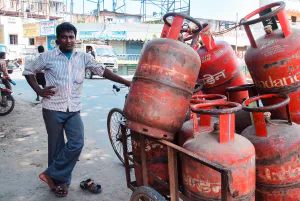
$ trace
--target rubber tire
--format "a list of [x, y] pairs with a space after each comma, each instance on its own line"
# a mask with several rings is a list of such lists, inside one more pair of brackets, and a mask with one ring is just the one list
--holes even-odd
[[114, 108], [110, 110], [107, 118], [107, 129], [109, 138], [114, 151], [122, 163], [123, 165], [124, 163], [124, 158], [123, 154], [122, 157], [118, 151], [115, 146], [112, 138], [110, 132], [110, 120], [113, 114], [114, 113], [116, 112], [121, 114], [122, 115], [123, 115], [123, 111], [121, 109], [117, 108]]
[[88, 69], [86, 69], [85, 74], [85, 78], [88, 79], [92, 79], [93, 75], [92, 71]]
[[166, 201], [166, 200], [162, 195], [152, 188], [145, 186], [141, 186], [139, 187], [135, 190], [134, 191], [132, 195], [131, 196], [130, 201], [138, 201], [139, 198], [144, 195], [151, 199], [151, 200], [156, 201]]
[[9, 114], [14, 108], [15, 104], [15, 101], [12, 95], [7, 95], [7, 99], [11, 99], [12, 101], [12, 105], [10, 109], [6, 112], [4, 113], [0, 113], [0, 116], [4, 116]]

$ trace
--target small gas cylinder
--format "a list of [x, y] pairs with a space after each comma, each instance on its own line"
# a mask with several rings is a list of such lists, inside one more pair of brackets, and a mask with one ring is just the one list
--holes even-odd
[[[185, 120], [186, 112], [189, 106], [189, 102], [192, 95], [201, 65], [200, 59], [196, 52], [189, 46], [177, 40], [183, 22], [185, 18], [195, 23], [198, 27], [194, 34], [198, 34], [202, 27], [198, 21], [186, 15], [174, 13], [169, 13], [164, 16], [165, 24], [162, 35], [163, 38], [151, 40], [144, 46], [131, 86], [124, 109], [124, 114], [126, 118], [126, 126], [130, 129], [149, 136], [161, 139], [162, 138], [169, 140], [173, 139], [175, 133], [179, 131]], [[170, 16], [174, 16], [172, 26], [166, 18]]]
[[[245, 54], [245, 61], [259, 93], [260, 94], [268, 94], [272, 93], [279, 94], [287, 94], [291, 98], [290, 105], [289, 103], [292, 118], [294, 122], [300, 124], [300, 70], [299, 66], [300, 48], [300, 44], [297, 42], [300, 37], [300, 30], [292, 29], [289, 23], [285, 9], [285, 2], [276, 2], [262, 7], [251, 13], [241, 20], [241, 23], [244, 27], [250, 41], [251, 47], [248, 48]], [[256, 40], [256, 42], [250, 29], [250, 25], [254, 24], [260, 22], [264, 22], [266, 34]], [[283, 107], [272, 111], [272, 117], [280, 119], [286, 119], [287, 117]], [[274, 99], [262, 100], [266, 105], [273, 104]], [[263, 15], [260, 17], [252, 20], [248, 20], [258, 14]], [[282, 29], [278, 29], [276, 20], [277, 20], [278, 19]]]
[[[146, 138], [145, 141], [145, 148], [147, 168], [149, 172], [150, 171], [158, 177], [166, 182], [170, 181], [169, 180], [168, 167], [168, 156], [167, 147], [153, 140]], [[140, 134], [131, 130], [132, 149], [133, 155], [134, 160], [141, 164], [141, 147]], [[159, 192], [163, 195], [168, 195], [170, 189], [165, 188], [161, 185], [148, 173], [148, 182], [149, 186], [153, 188]], [[135, 165], [134, 168], [137, 186], [144, 186], [143, 181], [143, 177], [142, 170], [139, 166]]]
[[[213, 37], [209, 33], [211, 26], [211, 24], [205, 27], [200, 33], [204, 46], [198, 49], [197, 53], [198, 53], [201, 59], [201, 71], [199, 72], [198, 81], [199, 83], [203, 84], [203, 93], [214, 94], [220, 94], [227, 95], [226, 88], [228, 87], [240, 85], [247, 84], [246, 79], [244, 75], [240, 70], [236, 56], [232, 48], [229, 44], [224, 41], [214, 41]], [[235, 94], [231, 97], [231, 101], [238, 102], [243, 98], [247, 98], [248, 95], [246, 91], [242, 91]]]
[[[247, 201], [254, 201], [255, 183], [255, 151], [251, 142], [242, 136], [234, 133], [234, 126], [235, 118], [234, 113], [241, 109], [241, 104], [230, 102], [217, 103], [219, 102], [213, 102], [211, 103], [205, 103], [192, 106], [193, 112], [208, 115], [220, 115], [220, 120], [213, 131], [203, 132], [199, 135], [195, 135], [184, 143], [183, 148], [188, 150], [208, 160], [219, 164], [222, 166], [231, 170], [232, 176], [232, 182], [231, 186], [232, 190], [236, 195], [232, 200]], [[221, 200], [221, 177], [220, 173], [195, 161], [188, 156], [182, 155], [181, 169], [182, 173], [183, 189], [184, 194], [193, 201]], [[199, 109], [206, 107], [223, 107], [223, 109]]]
[[[213, 124], [217, 122], [218, 122], [218, 118], [214, 117], [210, 115], [201, 115], [201, 119], [197, 117], [197, 114], [196, 114], [191, 111], [190, 112], [190, 120], [185, 122], [182, 127], [179, 133], [178, 132], [177, 143], [180, 147], [181, 146], [190, 138], [197, 134], [201, 134], [203, 132], [209, 131], [213, 130]], [[190, 103], [191, 106], [197, 104], [211, 102], [216, 102], [220, 103], [225, 102], [227, 101], [227, 97], [223, 95], [215, 94], [204, 94], [200, 95], [193, 95], [191, 100]]]
[[[243, 104], [243, 108], [245, 111], [252, 112], [254, 124], [243, 131], [242, 135], [249, 139], [254, 145], [256, 152], [256, 168], [257, 175], [256, 200], [261, 201], [293, 201], [300, 200], [300, 126], [294, 123], [292, 123], [290, 118], [288, 121], [284, 120], [271, 120], [270, 111], [286, 105], [286, 110], [289, 117], [290, 115], [288, 105], [290, 99], [287, 95], [265, 94], [247, 99]], [[254, 108], [248, 107], [248, 105], [261, 99], [277, 99], [277, 104]]]
[[[248, 112], [241, 110], [236, 113], [236, 118], [237, 120], [235, 126], [235, 130], [237, 134], [241, 134], [243, 130], [252, 125], [251, 114]], [[246, 85], [242, 85], [233, 87], [229, 87], [226, 89], [228, 93], [229, 101], [232, 101], [231, 98], [236, 93], [242, 91], [248, 91], [249, 97], [252, 97], [257, 95], [257, 93], [256, 88], [254, 84], [244, 84]], [[241, 100], [238, 102], [242, 102], [246, 99], [242, 97], [241, 96]], [[253, 106], [256, 106], [256, 103], [252, 103]]]

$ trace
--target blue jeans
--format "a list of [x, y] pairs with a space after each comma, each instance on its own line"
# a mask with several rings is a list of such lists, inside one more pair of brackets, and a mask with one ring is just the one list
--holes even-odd
[[[43, 116], [47, 131], [48, 135], [48, 167], [46, 173], [53, 179], [57, 185], [64, 184], [70, 184], [71, 180], [71, 175], [81, 153], [84, 143], [84, 128], [82, 120], [79, 112], [62, 112], [43, 109]], [[64, 130], [67, 138], [67, 143], [65, 143], [64, 138]]]

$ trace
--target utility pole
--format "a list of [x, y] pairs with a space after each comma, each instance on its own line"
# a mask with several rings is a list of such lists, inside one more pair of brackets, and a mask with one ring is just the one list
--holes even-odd
[[83, 0], [83, 16], [84, 14], [84, 1], [86, 0]]
[[70, 16], [71, 20], [70, 18], [72, 24], [73, 22], [73, 10], [74, 4], [73, 0], [71, 0], [70, 11]]

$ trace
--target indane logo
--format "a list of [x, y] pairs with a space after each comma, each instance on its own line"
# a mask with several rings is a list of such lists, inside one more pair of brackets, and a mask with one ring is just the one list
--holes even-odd
[[296, 74], [295, 75], [286, 77], [279, 79], [275, 79], [275, 80], [270, 76], [267, 77], [269, 78], [265, 81], [255, 80], [253, 80], [256, 86], [259, 86], [261, 88], [265, 88], [267, 89], [275, 87], [279, 87], [290, 86], [292, 84], [296, 83], [300, 81], [300, 72]]

